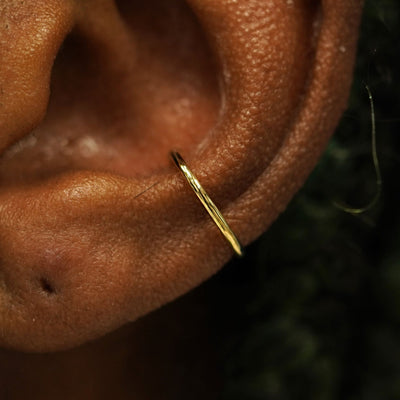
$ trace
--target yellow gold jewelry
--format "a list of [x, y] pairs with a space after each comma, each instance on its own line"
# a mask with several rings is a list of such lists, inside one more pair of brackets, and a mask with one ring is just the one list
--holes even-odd
[[195, 176], [190, 170], [181, 156], [178, 152], [173, 151], [171, 154], [173, 160], [184, 176], [205, 208], [224, 236], [228, 241], [232, 247], [237, 256], [243, 256], [243, 248], [219, 210], [203, 188]]

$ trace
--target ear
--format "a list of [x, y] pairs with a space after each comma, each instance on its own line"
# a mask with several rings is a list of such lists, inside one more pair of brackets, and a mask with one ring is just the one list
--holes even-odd
[[[98, 337], [182, 295], [215, 273], [232, 255], [232, 251], [167, 155], [172, 148], [180, 151], [244, 245], [258, 237], [284, 209], [315, 164], [346, 105], [354, 59], [361, 0], [240, 1], [203, 0], [134, 2], [51, 0], [16, 2], [7, 0], [0, 18], [3, 39], [0, 43], [1, 112], [0, 116], [2, 159], [1, 164], [0, 217], [0, 345], [26, 350], [43, 351], [64, 349]], [[47, 106], [52, 71], [52, 95]]]

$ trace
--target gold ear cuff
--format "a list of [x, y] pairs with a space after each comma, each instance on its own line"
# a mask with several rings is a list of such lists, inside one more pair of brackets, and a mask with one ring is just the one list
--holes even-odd
[[190, 170], [181, 156], [178, 152], [171, 152], [171, 156], [176, 165], [180, 170], [197, 196], [198, 198], [205, 208], [224, 236], [230, 244], [236, 254], [240, 257], [244, 255], [243, 249], [240, 243], [219, 210], [203, 188], [195, 176]]

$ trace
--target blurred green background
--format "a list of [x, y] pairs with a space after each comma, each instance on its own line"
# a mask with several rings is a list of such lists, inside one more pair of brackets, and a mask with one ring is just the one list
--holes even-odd
[[[264, 236], [248, 248], [245, 259], [235, 260], [207, 284], [213, 312], [213, 324], [224, 366], [225, 385], [223, 400], [294, 399], [320, 400], [341, 399], [383, 400], [400, 399], [400, 138], [399, 134], [400, 120], [400, 39], [399, 0], [369, 0], [365, 5], [355, 77], [348, 109], [319, 164], [287, 210]], [[383, 177], [383, 192], [378, 204], [365, 214], [353, 216], [335, 207], [332, 202], [339, 200], [358, 208], [368, 204], [376, 193], [376, 177], [371, 155], [371, 114], [365, 83], [369, 85], [375, 100], [378, 155]]]

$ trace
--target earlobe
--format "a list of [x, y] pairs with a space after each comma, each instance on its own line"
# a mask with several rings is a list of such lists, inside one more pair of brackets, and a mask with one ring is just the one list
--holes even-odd
[[[142, 46], [134, 47], [139, 64], [142, 53], [150, 67], [137, 70], [142, 79], [133, 80], [135, 69], [131, 59], [123, 57], [113, 65], [113, 38], [93, 28], [97, 20], [91, 19], [88, 29], [80, 28], [76, 40], [95, 47], [92, 53], [103, 57], [104, 64], [83, 63], [81, 56], [73, 59], [73, 71], [82, 72], [80, 91], [68, 90], [64, 96], [57, 97], [57, 82], [47, 118], [37, 131], [43, 132], [43, 143], [58, 145], [60, 141], [50, 141], [53, 134], [68, 135], [60, 128], [73, 122], [85, 135], [94, 125], [92, 139], [117, 149], [118, 157], [109, 161], [102, 152], [89, 156], [77, 145], [68, 160], [60, 169], [57, 156], [28, 179], [21, 178], [21, 184], [9, 183], [0, 192], [2, 268], [0, 276], [3, 282], [0, 341], [3, 345], [34, 351], [60, 350], [93, 339], [143, 315], [185, 293], [215, 273], [232, 255], [232, 251], [169, 159], [168, 151], [178, 148], [201, 183], [218, 206], [241, 241], [247, 244], [268, 228], [300, 186], [315, 163], [345, 106], [352, 73], [361, 1], [337, 0], [288, 2], [252, 0], [241, 2], [209, 0], [191, 0], [187, 3], [154, 1], [153, 7], [127, 2], [119, 4], [124, 20], [117, 24], [129, 38], [141, 37]], [[171, 14], [185, 19], [181, 29], [187, 29], [188, 37], [172, 32], [168, 46], [159, 46], [159, 34], [150, 32], [151, 25], [140, 20], [138, 13], [148, 22], [153, 13], [159, 17], [161, 31], [175, 25], [163, 23], [168, 7]], [[2, 174], [7, 174], [18, 155], [40, 154], [40, 145], [34, 151], [22, 146], [22, 151], [12, 153], [2, 165]], [[201, 135], [182, 138], [187, 126], [194, 132], [198, 121]], [[110, 89], [109, 97], [99, 96], [98, 81]], [[60, 75], [69, 70], [67, 56], [59, 69]], [[196, 107], [182, 108], [182, 98], [186, 97]], [[153, 109], [146, 99], [149, 92], [154, 100]], [[179, 115], [188, 123], [181, 126]], [[137, 165], [129, 158], [136, 154]], [[198, 63], [190, 59], [201, 55]], [[126, 110], [141, 111], [131, 115]], [[168, 134], [163, 137], [163, 124]]]

